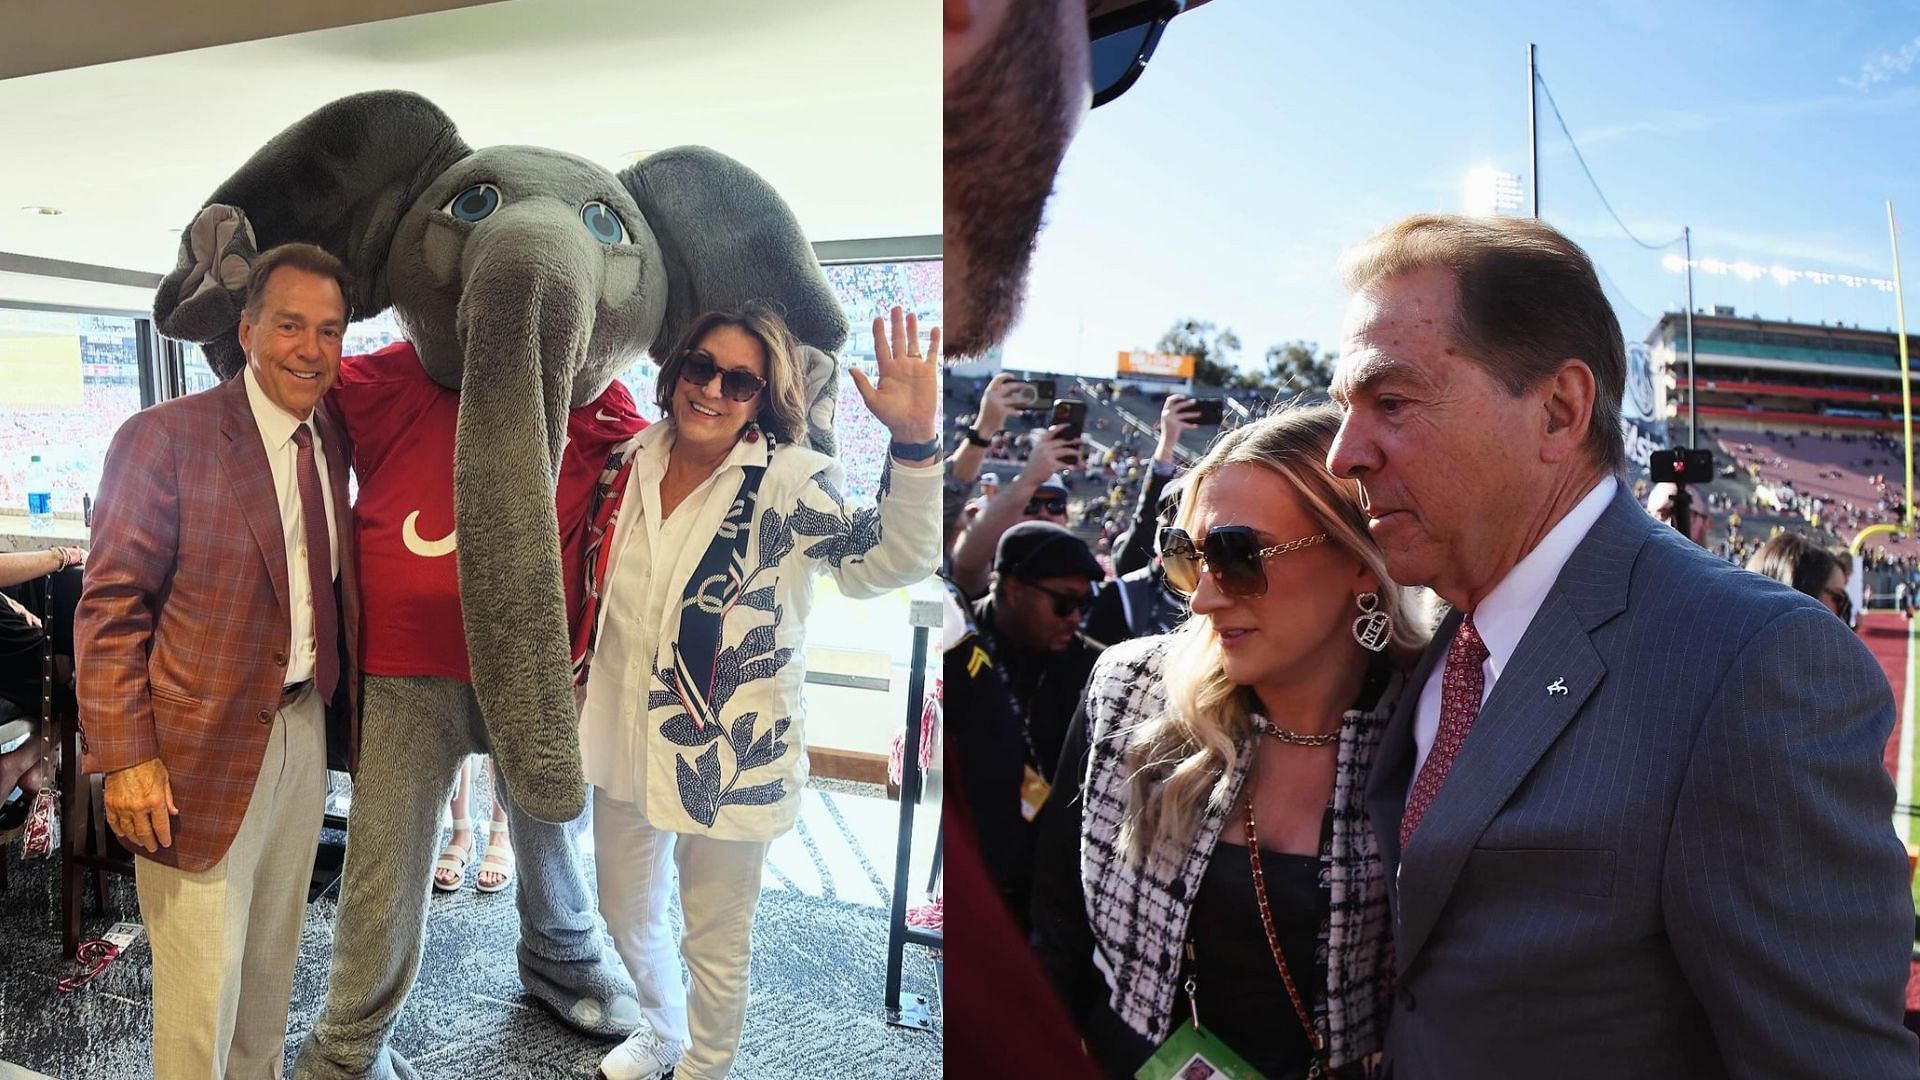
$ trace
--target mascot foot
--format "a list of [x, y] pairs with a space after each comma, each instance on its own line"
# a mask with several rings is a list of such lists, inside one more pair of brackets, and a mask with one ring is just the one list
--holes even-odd
[[613, 958], [604, 954], [597, 962], [556, 963], [532, 955], [523, 946], [519, 951], [519, 969], [524, 988], [564, 1022], [587, 1035], [603, 1038], [620, 1038], [645, 1027], [635, 989], [623, 967]]
[[345, 1065], [324, 1055], [313, 1035], [309, 1034], [297, 1056], [291, 1076], [293, 1080], [396, 1080], [419, 1080], [419, 1073], [389, 1046], [383, 1045], [369, 1067], [362, 1068]]

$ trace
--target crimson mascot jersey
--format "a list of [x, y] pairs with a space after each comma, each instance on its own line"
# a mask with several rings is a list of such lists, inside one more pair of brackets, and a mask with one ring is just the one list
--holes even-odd
[[[354, 512], [363, 598], [361, 643], [365, 673], [380, 676], [442, 676], [471, 681], [459, 596], [453, 500], [453, 463], [459, 396], [428, 377], [411, 345], [401, 341], [369, 355], [344, 358], [328, 403], [343, 422], [353, 446], [352, 467], [359, 486]], [[613, 448], [647, 426], [625, 386], [615, 380], [599, 398], [571, 411], [556, 499], [569, 625], [582, 610], [584, 539], [593, 487]]]

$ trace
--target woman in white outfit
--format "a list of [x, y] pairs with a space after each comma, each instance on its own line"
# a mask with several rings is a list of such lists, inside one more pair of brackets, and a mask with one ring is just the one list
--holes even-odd
[[[831, 572], [845, 595], [871, 597], [931, 575], [939, 557], [938, 329], [922, 357], [914, 318], [893, 309], [890, 329], [874, 320], [878, 381], [852, 373], [865, 404], [894, 437], [875, 510], [846, 506], [839, 463], [806, 447], [802, 375], [792, 341], [778, 315], [757, 306], [700, 318], [660, 371], [656, 398], [666, 417], [617, 451], [603, 482], [606, 494], [586, 561], [598, 609], [580, 730], [586, 777], [592, 785], [599, 904], [650, 1021], [600, 1063], [612, 1080], [653, 1080], [677, 1065], [678, 1080], [714, 1080], [727, 1074], [738, 1046], [747, 1004], [750, 932], [767, 848], [795, 821], [806, 778], [803, 645], [814, 572]], [[686, 924], [677, 957], [667, 913], [675, 867]], [[679, 958], [691, 973], [691, 995], [683, 989]]]

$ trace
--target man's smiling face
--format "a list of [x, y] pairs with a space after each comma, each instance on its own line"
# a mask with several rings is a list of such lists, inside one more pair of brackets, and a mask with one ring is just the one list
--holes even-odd
[[334, 278], [285, 265], [272, 272], [262, 291], [258, 312], [243, 313], [238, 337], [256, 379], [267, 398], [303, 421], [334, 383], [339, 371], [347, 310], [338, 282]]

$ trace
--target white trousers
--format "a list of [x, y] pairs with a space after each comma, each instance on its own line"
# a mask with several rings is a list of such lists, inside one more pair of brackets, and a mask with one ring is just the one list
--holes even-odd
[[151, 946], [154, 1008], [153, 1063], [155, 1080], [279, 1080], [282, 1068], [291, 987], [326, 794], [325, 710], [311, 689], [275, 716], [266, 750], [240, 828], [224, 857], [208, 870], [188, 872], [137, 856], [134, 861], [139, 908]]
[[[667, 1057], [681, 1053], [675, 1080], [718, 1080], [727, 1075], [738, 1048], [747, 1008], [751, 928], [769, 842], [731, 841], [655, 829], [633, 803], [615, 799], [593, 788], [595, 859], [600, 906], [617, 950], [636, 985], [643, 1014], [667, 1047]], [[685, 935], [676, 950], [668, 913], [677, 868]], [[682, 958], [691, 977], [691, 1006], [681, 973]]]

